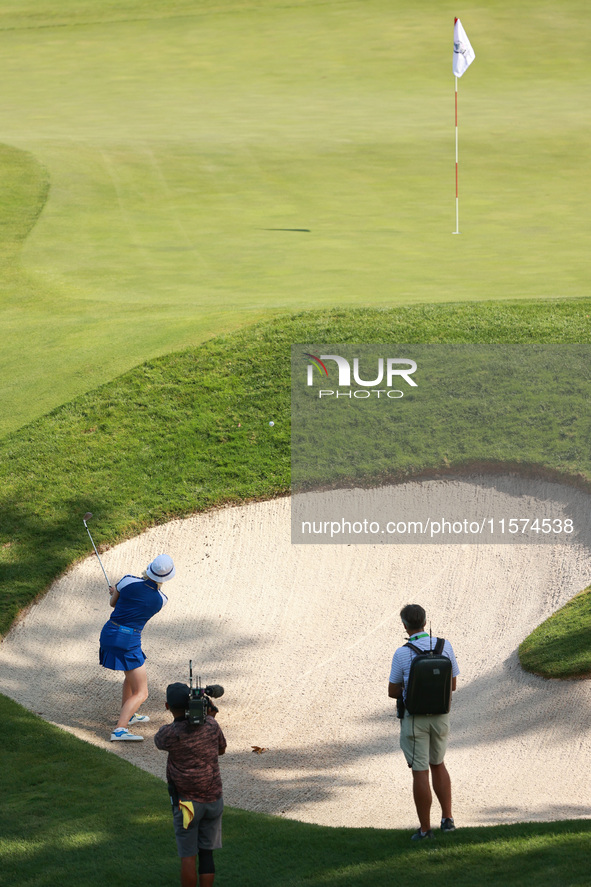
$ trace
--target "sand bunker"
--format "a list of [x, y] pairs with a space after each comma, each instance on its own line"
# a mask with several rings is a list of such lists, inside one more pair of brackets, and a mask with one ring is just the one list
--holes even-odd
[[[0, 691], [70, 732], [163, 777], [166, 757], [153, 746], [152, 735], [169, 717], [162, 704], [168, 682], [188, 679], [188, 659], [204, 680], [225, 685], [218, 718], [228, 741], [228, 751], [221, 763], [227, 804], [328, 825], [416, 828], [410, 774], [398, 746], [399, 727], [386, 689], [393, 650], [405, 641], [397, 613], [406, 602], [422, 602], [431, 618], [433, 631], [452, 640], [461, 670], [452, 711], [452, 737], [446, 760], [453, 780], [455, 818], [459, 826], [591, 816], [591, 681], [548, 681], [522, 672], [516, 647], [528, 633], [591, 581], [591, 534], [579, 533], [576, 542], [563, 545], [427, 545], [291, 546], [289, 498], [208, 513], [153, 529], [105, 553], [103, 560], [111, 581], [142, 570], [155, 555], [166, 550], [175, 560], [178, 575], [166, 588], [171, 602], [143, 631], [151, 695], [142, 710], [153, 719], [142, 731], [146, 742], [126, 745], [107, 741], [118, 714], [121, 677], [98, 666], [98, 633], [110, 612], [104, 580], [94, 554], [58, 580], [39, 604], [30, 609], [0, 646]], [[543, 503], [561, 501], [566, 513], [584, 528], [590, 505], [589, 495], [554, 484], [506, 478], [474, 478], [461, 481], [429, 481], [424, 485], [445, 483], [448, 500], [458, 514], [474, 494], [490, 496], [491, 507], [510, 515], [515, 497], [529, 495]], [[269, 748], [261, 756], [250, 751], [254, 745]]]

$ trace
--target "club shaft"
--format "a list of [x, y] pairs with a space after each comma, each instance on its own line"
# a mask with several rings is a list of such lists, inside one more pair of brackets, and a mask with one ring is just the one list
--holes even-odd
[[92, 537], [89, 529], [85, 521], [84, 523], [92, 545], [106, 580], [108, 586], [110, 587], [110, 583], [108, 578], [104, 567]]

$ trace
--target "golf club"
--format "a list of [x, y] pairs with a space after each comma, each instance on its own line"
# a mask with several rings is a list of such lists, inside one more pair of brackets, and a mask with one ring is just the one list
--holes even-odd
[[83, 522], [97, 557], [106, 580], [110, 589], [110, 583], [96, 547], [90, 532], [87, 525], [87, 521], [91, 519], [93, 516], [91, 512], [87, 512], [83, 518]]

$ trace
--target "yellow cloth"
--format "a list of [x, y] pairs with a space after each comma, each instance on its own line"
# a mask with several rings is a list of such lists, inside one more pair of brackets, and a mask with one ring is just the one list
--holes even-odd
[[187, 801], [179, 800], [179, 809], [181, 810], [183, 817], [183, 828], [187, 829], [194, 817], [194, 809], [192, 801]]

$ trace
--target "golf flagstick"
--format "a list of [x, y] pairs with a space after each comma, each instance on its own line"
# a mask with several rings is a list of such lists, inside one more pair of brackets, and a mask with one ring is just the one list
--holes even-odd
[[456, 220], [456, 229], [452, 234], [459, 234], [459, 200], [458, 177], [458, 77], [455, 75], [455, 198]]

